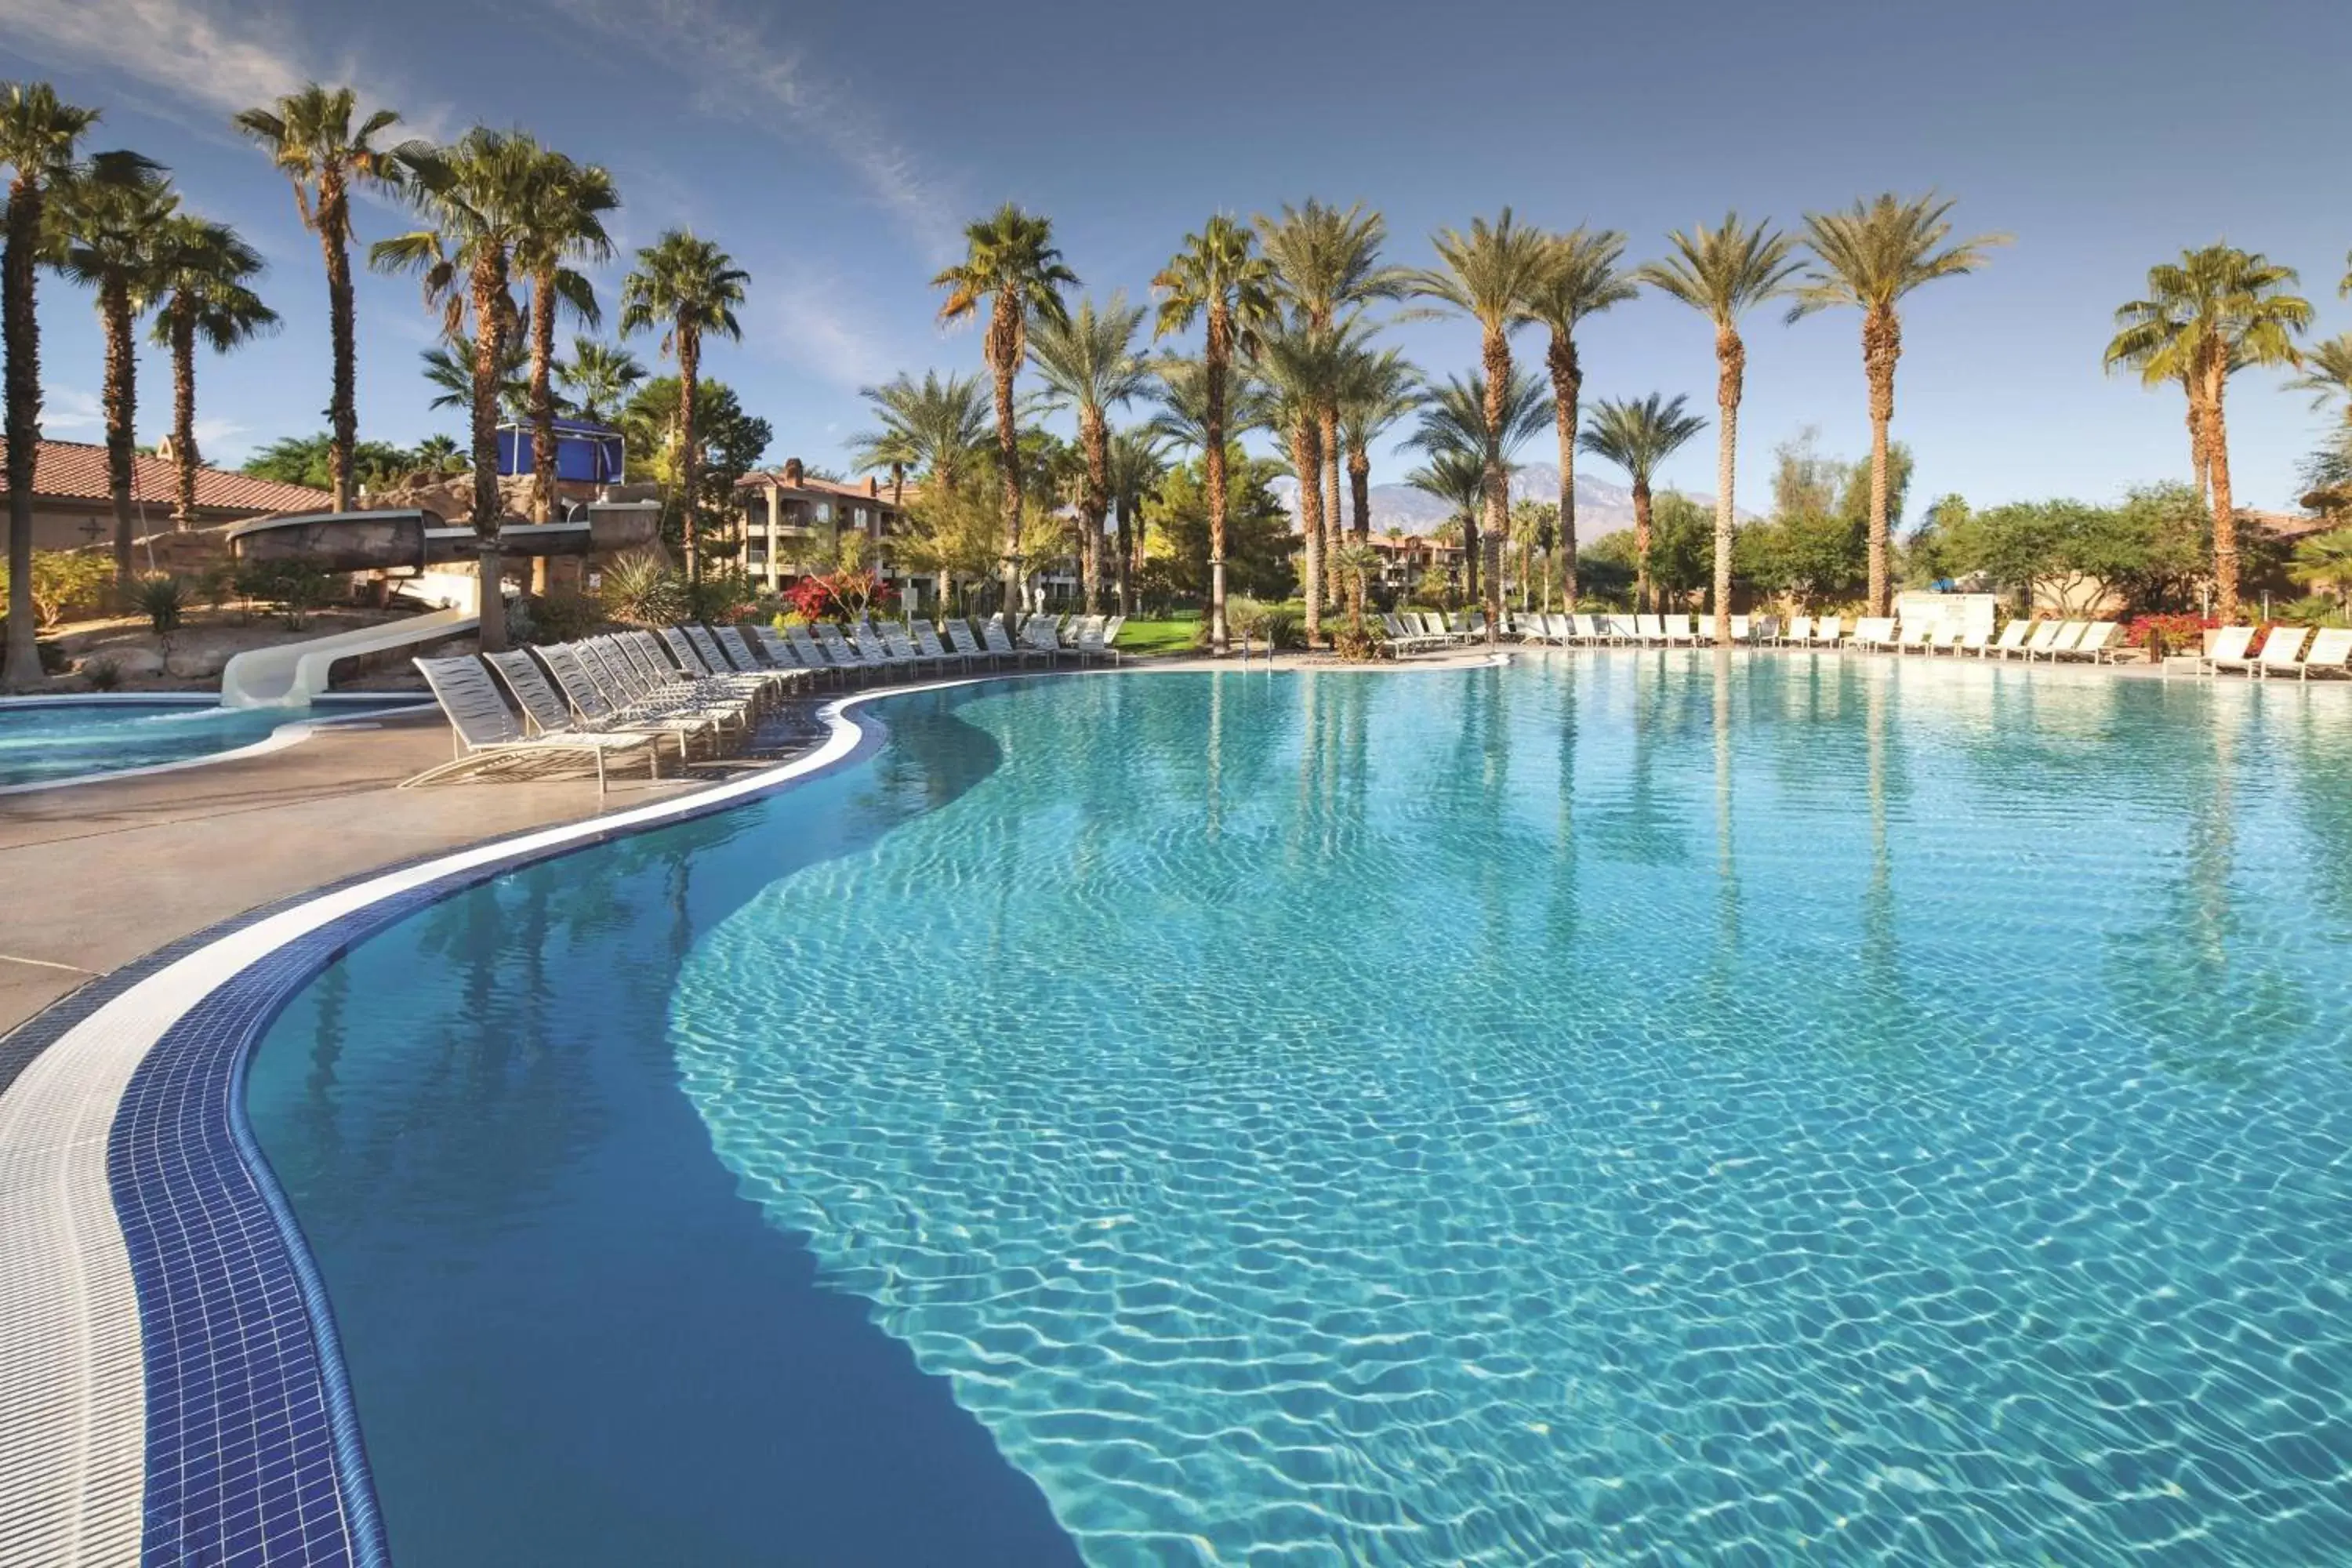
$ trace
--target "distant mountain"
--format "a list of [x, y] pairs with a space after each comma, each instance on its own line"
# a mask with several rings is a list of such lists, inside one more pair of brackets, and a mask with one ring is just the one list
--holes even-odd
[[[1580, 543], [1633, 527], [1632, 495], [1628, 488], [1600, 479], [1582, 467], [1576, 475], [1577, 526]], [[1381, 534], [1392, 526], [1423, 535], [1446, 521], [1451, 514], [1445, 501], [1401, 483], [1374, 484], [1370, 491], [1372, 531]], [[1557, 500], [1559, 472], [1554, 464], [1532, 463], [1521, 467], [1512, 479], [1512, 500]], [[1273, 490], [1297, 520], [1296, 481], [1286, 477], [1274, 481]], [[1693, 499], [1712, 509], [1713, 495], [1691, 492]]]

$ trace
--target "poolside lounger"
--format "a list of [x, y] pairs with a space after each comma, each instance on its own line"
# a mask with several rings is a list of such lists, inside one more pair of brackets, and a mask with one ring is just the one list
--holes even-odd
[[1380, 615], [1382, 630], [1399, 656], [1430, 645], [1431, 639], [1416, 626], [1409, 627], [1402, 616], [1391, 612]]
[[1448, 628], [1444, 613], [1417, 612], [1411, 618], [1418, 621], [1424, 636], [1440, 644], [1448, 644], [1454, 640], [1454, 634]]
[[2298, 679], [2307, 679], [2314, 675], [2352, 676], [2352, 628], [2323, 628], [2315, 632], [2304, 659], [2297, 668]]
[[1815, 617], [1811, 644], [1815, 647], [1841, 647], [1843, 634], [1842, 616], [1832, 615]]
[[1853, 632], [1845, 645], [1851, 647], [1878, 650], [1897, 647], [1897, 626], [1893, 616], [1858, 617]]
[[1987, 650], [1990, 644], [1990, 634], [1982, 628], [1972, 627], [1957, 631], [1947, 638], [1946, 646], [1958, 658], [1972, 652], [1981, 657]]
[[1007, 634], [1001, 616], [993, 616], [982, 626], [983, 643], [988, 652], [999, 658], [1013, 658], [1023, 668], [1033, 658], [1045, 658], [1050, 665], [1051, 656], [1035, 647], [1014, 645]]
[[708, 683], [677, 680], [664, 664], [649, 674], [632, 659], [626, 639], [606, 636], [542, 649], [542, 658], [575, 710], [587, 719], [679, 719], [711, 723], [719, 734], [736, 728], [748, 734], [753, 726], [754, 703], [740, 692]]
[[1900, 626], [1898, 636], [1895, 640], [1895, 647], [1898, 654], [1917, 651], [1932, 653], [1934, 639], [1940, 627], [1939, 621], [1921, 621]]
[[584, 639], [575, 645], [585, 658], [597, 654], [618, 673], [627, 669], [642, 669], [646, 698], [667, 702], [694, 701], [713, 705], [728, 705], [741, 708], [748, 716], [757, 701], [734, 677], [719, 677], [677, 666], [667, 643], [648, 630], [636, 631]]
[[715, 720], [682, 716], [671, 717], [575, 714], [564, 696], [558, 693], [529, 650], [520, 648], [483, 654], [484, 659], [515, 699], [530, 728], [541, 736], [572, 733], [635, 733], [675, 739], [681, 770], [688, 763], [688, 742], [689, 735], [709, 735], [716, 747], [721, 732]]
[[1118, 637], [1129, 617], [1122, 614], [1116, 614], [1109, 616], [1104, 626], [1102, 640], [1106, 648], [1114, 648]]
[[813, 634], [829, 658], [844, 668], [860, 671], [870, 677], [887, 674], [887, 665], [848, 639], [839, 626], [829, 622], [817, 622], [812, 627]]
[[2068, 621], [2061, 624], [2048, 642], [2037, 650], [2030, 641], [2028, 647], [2029, 662], [2037, 657], [2053, 661], [2076, 646], [2088, 629], [2088, 623]]
[[846, 634], [863, 658], [889, 670], [915, 668], [919, 659], [910, 643], [906, 643], [904, 654], [869, 617], [860, 616], [848, 626]]
[[2049, 653], [2068, 624], [2054, 620], [2043, 620], [2035, 623], [2030, 635], [2019, 652], [2030, 662]]
[[2032, 623], [2021, 617], [2011, 619], [1998, 641], [1977, 649], [1980, 658], [1997, 655], [2005, 660], [2013, 654], [2021, 654], [2033, 629]]
[[2309, 635], [2309, 629], [2298, 626], [2273, 626], [2266, 636], [2259, 654], [2253, 661], [2252, 673], [2262, 678], [2287, 669], [2299, 669], [2301, 650]]
[[791, 683], [778, 672], [763, 669], [745, 653], [749, 669], [738, 668], [731, 656], [709, 628], [698, 623], [683, 623], [677, 629], [683, 633], [710, 676], [720, 680], [735, 679], [758, 688], [763, 697], [772, 697], [784, 690]]
[[813, 684], [819, 677], [830, 672], [821, 668], [813, 669], [804, 664], [789, 641], [769, 623], [758, 622], [751, 626], [750, 634], [772, 663], [779, 669], [797, 670], [804, 680]]
[[1037, 616], [1030, 617], [1022, 626], [1021, 646], [1045, 657], [1049, 664], [1066, 651], [1059, 641], [1056, 616]]
[[814, 676], [830, 679], [837, 685], [846, 681], [854, 671], [836, 664], [814, 640], [805, 624], [793, 624], [784, 628], [782, 635], [803, 667]]
[[1663, 644], [1665, 638], [1662, 619], [1657, 614], [1636, 614], [1633, 617], [1634, 626], [1633, 639], [1645, 644]]
[[787, 691], [807, 684], [808, 678], [796, 663], [764, 664], [753, 651], [740, 626], [730, 625], [709, 628], [710, 635], [736, 673], [761, 676], [776, 681]]
[[1577, 613], [1570, 617], [1574, 641], [1581, 645], [1589, 646], [1603, 641], [1603, 637], [1600, 626], [1600, 618], [1591, 614]]
[[965, 659], [968, 665], [972, 661], [985, 659], [992, 668], [997, 664], [999, 656], [992, 649], [984, 647], [973, 633], [970, 622], [961, 617], [951, 617], [945, 625], [950, 645], [955, 652]]
[[1729, 631], [1733, 643], [1746, 645], [1754, 639], [1754, 630], [1751, 616], [1745, 615], [1733, 615], [1730, 618]]
[[911, 633], [918, 649], [942, 670], [951, 659], [967, 671], [975, 656], [960, 650], [951, 650], [941, 644], [937, 629], [928, 621], [919, 619], [912, 623]]
[[643, 733], [594, 733], [569, 731], [530, 737], [501, 699], [488, 669], [473, 657], [413, 659], [451, 724], [457, 754], [451, 760], [405, 780], [399, 787], [407, 788], [464, 774], [542, 773], [560, 766], [577, 767], [583, 760], [593, 763], [601, 797], [606, 787], [607, 758], [643, 753], [653, 777], [659, 778], [658, 736]]
[[2095, 663], [2105, 661], [2111, 643], [2119, 625], [2112, 620], [2090, 623], [2072, 646], [2063, 647], [2053, 651], [2053, 658], [2084, 658]]
[[2203, 656], [2203, 668], [2207, 673], [2216, 673], [2221, 668], [2250, 668], [2252, 662], [2246, 655], [2257, 628], [2252, 626], [2226, 626], [2216, 631], [2210, 650]]
[[1691, 644], [1698, 639], [1692, 615], [1685, 613], [1664, 614], [1659, 617], [1664, 638], [1669, 644]]
[[698, 682], [751, 696], [755, 702], [764, 703], [773, 689], [771, 682], [764, 677], [743, 677], [726, 669], [722, 655], [715, 664], [705, 657], [685, 627], [679, 626], [661, 627], [660, 637], [686, 677]]
[[1103, 616], [1082, 617], [1076, 630], [1076, 650], [1082, 661], [1107, 659], [1116, 665], [1121, 661], [1122, 656], [1109, 647], [1104, 638]]
[[944, 663], [944, 655], [935, 658], [920, 649], [901, 624], [891, 622], [880, 627], [879, 632], [885, 649], [900, 662], [911, 664], [919, 669], [927, 665], [936, 668]]
[[1802, 645], [1810, 642], [1812, 635], [1812, 618], [1809, 616], [1796, 616], [1791, 617], [1785, 629], [1777, 640], [1785, 645]]

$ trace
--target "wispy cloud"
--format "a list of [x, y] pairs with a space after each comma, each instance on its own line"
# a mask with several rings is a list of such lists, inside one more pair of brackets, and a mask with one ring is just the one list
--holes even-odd
[[845, 390], [887, 380], [894, 367], [885, 342], [852, 303], [837, 280], [824, 275], [803, 271], [763, 279], [747, 326], [747, 339], [754, 348]]
[[846, 168], [871, 198], [933, 258], [944, 259], [957, 248], [956, 203], [856, 97], [822, 80], [792, 45], [776, 37], [755, 17], [732, 14], [714, 0], [548, 0], [569, 17], [641, 48], [649, 37], [659, 37], [662, 47], [646, 55], [674, 61], [697, 86], [696, 107], [704, 112], [772, 131], [781, 119], [796, 137], [821, 147]]
[[43, 390], [42, 430], [45, 435], [104, 429], [104, 417], [101, 403], [95, 395], [74, 388], [53, 384]]
[[[226, 115], [294, 91], [310, 80], [347, 81], [360, 74], [355, 59], [337, 60], [301, 47], [301, 30], [289, 17], [257, 7], [217, 7], [185, 0], [5, 0], [7, 47], [47, 65], [121, 77], [152, 90], [152, 108], [204, 110], [203, 126], [219, 132]], [[394, 92], [388, 100], [402, 109], [406, 132], [446, 141], [454, 118], [446, 105], [402, 100]], [[383, 84], [383, 72], [371, 66], [368, 79]]]

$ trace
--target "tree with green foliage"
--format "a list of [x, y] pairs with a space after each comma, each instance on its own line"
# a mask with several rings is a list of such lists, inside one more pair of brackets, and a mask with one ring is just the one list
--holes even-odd
[[[1654, 546], [1652, 486], [1656, 468], [1706, 427], [1706, 420], [1685, 411], [1684, 395], [1666, 399], [1655, 393], [1643, 400], [1603, 400], [1596, 405], [1579, 442], [1584, 450], [1618, 465], [1629, 476], [1634, 516], [1634, 557], [1636, 604], [1642, 611], [1653, 610], [1651, 559]], [[1723, 563], [1721, 592], [1728, 595], [1728, 561]]]
[[[462, 330], [446, 335], [441, 342], [418, 353], [425, 379], [435, 391], [427, 405], [435, 410], [471, 408], [478, 347], [475, 338]], [[527, 373], [529, 346], [519, 338], [509, 338], [500, 350], [494, 396], [501, 415], [519, 419], [528, 412], [531, 386]]]
[[[282, 437], [255, 451], [240, 467], [239, 471], [257, 478], [326, 490], [333, 484], [334, 439], [331, 431], [311, 436]], [[378, 488], [394, 482], [411, 469], [433, 465], [413, 453], [388, 443], [363, 441], [352, 451], [350, 470], [358, 484]]]
[[1332, 584], [1326, 571], [1326, 547], [1331, 536], [1325, 512], [1322, 416], [1327, 408], [1335, 408], [1342, 393], [1347, 356], [1360, 343], [1361, 328], [1353, 321], [1332, 327], [1315, 327], [1302, 313], [1261, 331], [1251, 363], [1254, 374], [1276, 403], [1276, 424], [1287, 438], [1304, 554], [1304, 637], [1308, 647], [1318, 646], [1322, 634], [1322, 612]]
[[1345, 363], [1339, 403], [1339, 433], [1344, 445], [1352, 502], [1351, 531], [1360, 542], [1370, 535], [1370, 445], [1419, 408], [1423, 395], [1421, 374], [1395, 349], [1353, 353]]
[[1580, 401], [1584, 371], [1574, 334], [1586, 319], [1634, 298], [1639, 289], [1631, 274], [1621, 267], [1626, 240], [1622, 232], [1580, 228], [1553, 237], [1543, 277], [1523, 304], [1526, 320], [1547, 329], [1549, 335], [1546, 362], [1552, 384], [1559, 475], [1559, 552], [1565, 602], [1572, 605], [1578, 596], [1576, 503], [1574, 490], [1575, 457], [1579, 445]]
[[697, 391], [695, 426], [698, 448], [692, 455], [690, 480], [686, 455], [677, 444], [685, 387], [679, 376], [661, 376], [642, 384], [614, 418], [623, 434], [626, 474], [631, 480], [657, 482], [664, 489], [661, 532], [684, 553], [690, 522], [708, 532], [716, 520], [733, 516], [735, 485], [757, 466], [773, 437], [770, 422], [744, 412], [738, 395], [727, 384], [703, 379]]
[[[1235, 358], [1250, 353], [1258, 333], [1275, 321], [1275, 276], [1271, 264], [1255, 251], [1252, 233], [1221, 213], [1211, 217], [1199, 232], [1187, 235], [1183, 246], [1152, 281], [1160, 301], [1155, 325], [1155, 337], [1188, 330], [1195, 320], [1205, 318], [1205, 339], [1198, 374], [1197, 434], [1208, 495], [1207, 562], [1211, 652], [1221, 657], [1230, 648], [1225, 613], [1230, 489], [1227, 471], [1227, 445], [1240, 430], [1228, 423], [1228, 382]], [[1163, 362], [1160, 370], [1163, 387], [1173, 394], [1185, 384]]]
[[[1480, 326], [1482, 374], [1477, 381], [1485, 395], [1484, 427], [1498, 433], [1509, 424], [1504, 403], [1516, 384], [1508, 338], [1511, 329], [1527, 319], [1528, 307], [1553, 266], [1555, 254], [1549, 237], [1539, 230], [1519, 224], [1507, 206], [1493, 224], [1475, 218], [1467, 233], [1446, 229], [1432, 238], [1442, 266], [1409, 274], [1408, 286], [1413, 295], [1432, 299], [1472, 319]], [[1499, 576], [1500, 551], [1507, 531], [1508, 477], [1498, 452], [1488, 450], [1482, 527], [1486, 536], [1465, 541], [1472, 595], [1479, 594], [1481, 569], [1492, 579]], [[1499, 581], [1488, 580], [1484, 586], [1490, 644], [1501, 636], [1501, 590]], [[1550, 418], [1552, 403], [1545, 398], [1545, 418]]]
[[919, 384], [904, 373], [887, 384], [860, 388], [860, 396], [874, 408], [877, 427], [854, 435], [849, 440], [851, 462], [860, 469], [887, 468], [892, 477], [894, 505], [902, 500], [904, 478], [911, 470], [928, 485], [953, 489], [961, 484], [988, 447], [989, 396], [977, 378], [927, 373]]
[[2219, 243], [2183, 254], [2179, 261], [2149, 268], [2147, 297], [2124, 304], [2116, 313], [2116, 331], [2105, 351], [2106, 367], [2137, 369], [2147, 385], [2182, 384], [2192, 399], [2192, 431], [2201, 450], [2211, 510], [2216, 611], [2225, 621], [2237, 616], [2241, 584], [2240, 552], [2230, 471], [2225, 401], [2228, 376], [2245, 367], [2291, 365], [2298, 358], [2294, 340], [2308, 327], [2314, 313], [2308, 300], [2287, 291], [2298, 280], [2294, 269]]
[[155, 237], [156, 264], [152, 279], [158, 310], [152, 338], [170, 352], [173, 373], [173, 451], [176, 479], [173, 527], [184, 531], [193, 524], [200, 459], [195, 433], [195, 350], [199, 342], [223, 354], [278, 328], [280, 319], [250, 287], [266, 267], [261, 254], [227, 226], [180, 213], [168, 219]]
[[2313, 408], [2321, 410], [2340, 400], [2344, 420], [2352, 424], [2352, 332], [2346, 332], [2301, 349], [2299, 359], [2301, 374], [2287, 384], [2292, 388], [2314, 394]]
[[[689, 582], [699, 581], [701, 537], [707, 520], [704, 505], [710, 493], [700, 479], [705, 443], [700, 429], [700, 356], [705, 337], [715, 336], [740, 342], [743, 333], [737, 312], [745, 301], [749, 273], [736, 267], [727, 251], [685, 229], [672, 229], [636, 254], [635, 265], [622, 283], [620, 329], [624, 336], [644, 331], [660, 331], [659, 352], [677, 364], [675, 447], [677, 465], [677, 502], [683, 510], [679, 531]], [[731, 505], [731, 487], [719, 504]]]
[[987, 314], [982, 353], [992, 377], [1003, 542], [1002, 608], [1009, 616], [1020, 607], [1024, 575], [1022, 528], [1024, 493], [1014, 385], [1027, 354], [1028, 333], [1036, 323], [1060, 321], [1067, 315], [1062, 292], [1080, 283], [1053, 243], [1052, 220], [1008, 202], [995, 213], [965, 226], [965, 258], [936, 274], [931, 285], [948, 291], [938, 319], [948, 325]]
[[2335, 596], [2339, 616], [2352, 614], [2352, 528], [2340, 528], [2305, 537], [2295, 545], [2290, 572], [2295, 581], [2307, 586], [2324, 589]]
[[1118, 614], [1129, 615], [1135, 613], [1134, 577], [1139, 569], [1143, 531], [1139, 513], [1145, 502], [1156, 494], [1160, 482], [1169, 471], [1164, 439], [1149, 426], [1122, 429], [1112, 437], [1109, 458], [1109, 490], [1116, 523], [1118, 560], [1116, 586]]
[[1437, 499], [1451, 508], [1448, 517], [1431, 531], [1430, 538], [1442, 544], [1458, 546], [1475, 531], [1486, 490], [1486, 467], [1483, 458], [1474, 450], [1445, 447], [1429, 451], [1427, 462], [1407, 473], [1404, 482], [1408, 487]]
[[1637, 269], [1636, 278], [1706, 316], [1714, 327], [1718, 371], [1718, 450], [1716, 510], [1714, 637], [1717, 647], [1730, 646], [1729, 604], [1734, 545], [1737, 425], [1748, 352], [1737, 328], [1744, 312], [1789, 291], [1799, 267], [1792, 258], [1794, 240], [1771, 229], [1768, 221], [1748, 226], [1733, 211], [1718, 228], [1697, 227], [1668, 236], [1672, 255]]
[[[604, 219], [621, 206], [616, 186], [609, 172], [598, 165], [581, 163], [553, 149], [539, 148], [521, 174], [526, 188], [521, 220], [514, 242], [514, 268], [530, 286], [528, 327], [529, 416], [532, 430], [534, 522], [555, 521], [558, 450], [554, 426], [560, 405], [552, 386], [558, 368], [554, 331], [559, 312], [568, 311], [592, 331], [601, 323], [601, 307], [583, 267], [608, 261], [614, 250]], [[542, 593], [546, 585], [546, 557], [534, 559], [534, 586]]]
[[[1228, 448], [1222, 468], [1229, 483], [1224, 520], [1228, 554], [1225, 575], [1235, 594], [1275, 602], [1288, 598], [1298, 587], [1293, 559], [1290, 515], [1271, 487], [1285, 467], [1269, 459], [1249, 458], [1235, 442]], [[1149, 553], [1173, 592], [1191, 596], [1206, 595], [1210, 589], [1213, 488], [1203, 458], [1171, 468], [1141, 507], [1142, 521], [1157, 544]]]
[[1790, 321], [1829, 307], [1853, 307], [1861, 312], [1863, 360], [1867, 379], [1871, 436], [1867, 608], [1872, 616], [1885, 616], [1889, 607], [1888, 545], [1890, 522], [1886, 503], [1886, 468], [1896, 364], [1902, 352], [1899, 304], [1907, 294], [1931, 281], [1973, 272], [1984, 265], [1988, 249], [2010, 242], [2007, 235], [1984, 235], [1949, 244], [1951, 203], [1932, 195], [1905, 199], [1888, 192], [1841, 212], [1808, 214], [1804, 225], [1814, 263], [1796, 290]]
[[555, 378], [563, 389], [565, 402], [584, 420], [608, 425], [647, 376], [646, 369], [625, 347], [586, 337], [575, 337], [570, 357], [557, 362], [552, 368]]
[[272, 107], [245, 110], [232, 118], [235, 128], [261, 146], [292, 185], [302, 224], [320, 243], [329, 287], [332, 384], [329, 414], [332, 437], [332, 489], [336, 510], [351, 510], [355, 487], [356, 416], [355, 309], [349, 255], [352, 235], [349, 200], [356, 188], [398, 193], [416, 159], [429, 150], [421, 141], [381, 146], [377, 140], [400, 122], [397, 112], [382, 109], [356, 121], [356, 96], [351, 88], [327, 89], [314, 82], [278, 100]]
[[1077, 500], [1082, 536], [1080, 556], [1084, 605], [1089, 614], [1101, 609], [1101, 547], [1110, 500], [1108, 412], [1148, 395], [1156, 383], [1149, 365], [1137, 349], [1146, 309], [1129, 306], [1124, 291], [1118, 291], [1099, 310], [1090, 298], [1059, 319], [1041, 318], [1029, 332], [1028, 353], [1045, 384], [1046, 403], [1075, 413], [1085, 469]]

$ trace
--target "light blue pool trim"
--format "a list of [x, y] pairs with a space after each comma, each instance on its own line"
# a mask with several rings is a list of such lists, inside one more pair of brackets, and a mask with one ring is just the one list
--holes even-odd
[[[431, 705], [422, 696], [407, 701], [405, 693], [366, 694], [323, 694], [312, 705], [360, 706], [363, 711], [330, 718], [290, 719], [259, 741], [230, 750], [177, 761], [0, 786], [0, 798], [41, 793], [131, 778], [172, 773], [266, 754], [291, 747], [320, 731], [384, 716], [410, 713]], [[206, 693], [79, 693], [0, 699], [0, 712], [17, 708], [49, 709], [85, 706], [168, 706], [194, 708], [218, 706], [217, 698]]]

